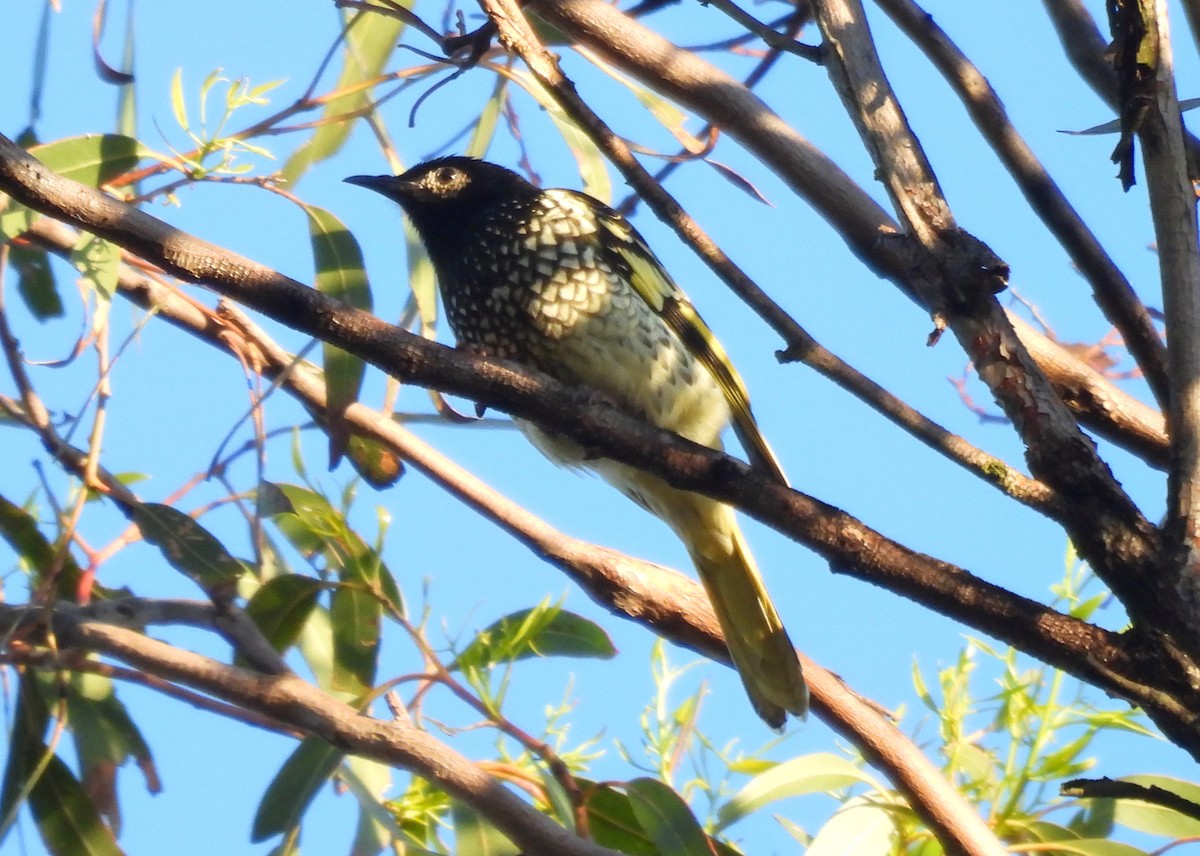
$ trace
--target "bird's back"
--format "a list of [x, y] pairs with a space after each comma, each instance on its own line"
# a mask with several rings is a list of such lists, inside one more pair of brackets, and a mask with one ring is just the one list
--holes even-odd
[[460, 342], [473, 348], [535, 367], [565, 382], [587, 384], [655, 424], [709, 446], [720, 447], [719, 435], [729, 420], [729, 408], [714, 378], [662, 319], [631, 286], [629, 265], [607, 248], [593, 208], [582, 197], [568, 191], [548, 190], [531, 199], [503, 202], [472, 226], [477, 235], [459, 234], [458, 249], [437, 260], [449, 322]]

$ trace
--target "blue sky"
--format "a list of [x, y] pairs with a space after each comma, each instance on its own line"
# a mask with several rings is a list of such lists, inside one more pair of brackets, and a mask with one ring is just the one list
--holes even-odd
[[[1062, 531], [936, 456], [803, 366], [777, 364], [772, 334], [643, 208], [635, 222], [718, 334], [747, 381], [760, 422], [796, 487], [840, 507], [904, 544], [950, 561], [1024, 595], [1041, 598], [1061, 576], [1066, 545]], [[720, 244], [824, 345], [950, 429], [1016, 465], [1022, 452], [1007, 426], [979, 424], [945, 378], [962, 374], [966, 359], [951, 337], [929, 349], [930, 320], [890, 285], [863, 268], [828, 225], [728, 139], [713, 155], [751, 180], [772, 204], [763, 206], [698, 163], [678, 171], [667, 186]], [[525, 663], [515, 674], [513, 717], [537, 730], [546, 702], [572, 698], [572, 737], [637, 745], [639, 714], [652, 697], [649, 635], [596, 607], [554, 570], [415, 474], [387, 493], [360, 490], [358, 524], [371, 529], [378, 505], [391, 516], [388, 561], [415, 602], [425, 579], [439, 631], [456, 638], [549, 595], [606, 626], [622, 653], [614, 662]], [[925, 6], [991, 80], [1017, 126], [1148, 303], [1159, 305], [1152, 231], [1141, 186], [1122, 194], [1109, 158], [1114, 138], [1063, 135], [1113, 118], [1103, 103], [1073, 77], [1038, 4], [977, 4], [931, 0]], [[885, 65], [962, 226], [982, 238], [1012, 266], [1012, 286], [1040, 309], [1063, 341], [1096, 341], [1109, 330], [1085, 286], [970, 127], [955, 97], [917, 52], [871, 8]], [[135, 688], [120, 690], [155, 750], [166, 791], [148, 800], [132, 769], [121, 778], [128, 853], [152, 853], [167, 841], [175, 853], [247, 852], [254, 805], [292, 743], [230, 724]], [[329, 2], [204, 3], [142, 3], [136, 9], [139, 136], [153, 149], [187, 146], [172, 116], [169, 79], [178, 67], [190, 98], [212, 70], [256, 84], [285, 79], [271, 94], [273, 110], [301, 93], [334, 32]], [[914, 660], [928, 672], [953, 660], [964, 640], [963, 628], [884, 592], [832, 573], [821, 559], [751, 521], [748, 536], [795, 643], [883, 706], [910, 708], [909, 727], [919, 719], [910, 677]], [[105, 466], [153, 474], [137, 487], [144, 499], [160, 501], [205, 464], [247, 407], [245, 384], [235, 363], [165, 327], [149, 323], [118, 365]], [[687, 556], [667, 531], [595, 479], [554, 470], [514, 433], [421, 425], [420, 434], [493, 485], [571, 534], [686, 569]], [[209, 185], [181, 191], [178, 206], [153, 205], [156, 216], [307, 282], [313, 276], [304, 218], [295, 206], [252, 188]], [[366, 128], [359, 128], [344, 151], [306, 176], [294, 192], [342, 218], [362, 244], [380, 317], [396, 319], [407, 293], [399, 214], [389, 202], [340, 182], [347, 174], [385, 172], [386, 165]], [[116, 91], [97, 80], [90, 59], [91, 6], [69, 4], [54, 18], [38, 135], [44, 140], [112, 129]], [[760, 91], [770, 104], [886, 204], [867, 156], [820, 68], [791, 57], [774, 70]], [[476, 70], [432, 96], [407, 126], [417, 86], [381, 110], [407, 164], [440, 150], [486, 102], [493, 78]], [[0, 55], [0, 131], [13, 136], [25, 126], [40, 2], [7, 1], [8, 48]], [[683, 687], [709, 686], [701, 725], [720, 746], [734, 739], [750, 751], [772, 736], [754, 719], [732, 671], [705, 664], [688, 672]], [[620, 89], [568, 53], [563, 64], [608, 121], [641, 143], [671, 150], [671, 139]], [[548, 117], [520, 100], [524, 137], [547, 185], [579, 187], [578, 173]], [[105, 567], [103, 583], [157, 596], [195, 596], [141, 544]], [[1189, 759], [1165, 743], [1143, 739], [1113, 746], [1095, 772], [1109, 776], [1152, 771], [1195, 777]], [[304, 839], [310, 853], [346, 848], [355, 815], [352, 799], [324, 793]], [[30, 360], [58, 360], [78, 331], [79, 315], [39, 327], [18, 308], [13, 313]], [[1165, 480], [1122, 452], [1104, 449], [1116, 473], [1151, 520], [1162, 514]], [[666, 33], [681, 43], [698, 43], [730, 30], [714, 9], [688, 3], [666, 13]], [[65, 411], [83, 406], [93, 363], [34, 374], [46, 399]], [[3, 490], [14, 501], [36, 488], [35, 443], [9, 429]], [[833, 747], [831, 731], [811, 719], [772, 754], [779, 759]], [[737, 828], [753, 852], [787, 852], [788, 840], [765, 815]], [[1182, 16], [1174, 2], [1181, 98], [1197, 95], [1197, 68]], [[350, 479], [346, 469], [323, 473], [324, 442], [311, 434], [303, 439], [312, 474], [332, 489]], [[400, 674], [419, 665], [413, 650], [397, 640], [385, 649], [380, 675]], [[269, 477], [293, 480], [287, 439], [269, 447]], [[814, 797], [785, 811], [805, 824], [818, 824], [833, 802]], [[92, 511], [92, 543], [103, 544], [123, 527], [118, 515]], [[170, 629], [162, 637], [221, 656], [220, 647], [190, 631]], [[274, 396], [267, 417], [275, 427], [303, 418], [282, 396]], [[489, 157], [512, 166], [518, 152], [502, 130]], [[426, 412], [426, 394], [410, 388], [400, 398], [403, 410]], [[214, 531], [240, 536], [231, 511], [212, 516]], [[119, 303], [113, 313], [118, 330], [130, 331], [138, 316]], [[119, 26], [111, 26], [104, 50], [112, 62], [120, 55]], [[187, 499], [187, 510], [222, 493], [215, 484]], [[24, 589], [15, 575], [6, 579], [5, 599], [21, 600]], [[40, 853], [36, 832], [24, 823], [24, 852]], [[264, 141], [283, 157], [300, 137]], [[377, 402], [383, 381], [373, 376], [364, 395]], [[288, 348], [300, 349], [303, 338], [278, 330]], [[725, 62], [736, 75], [752, 67], [744, 58]], [[1119, 628], [1124, 617], [1112, 610], [1099, 620]], [[404, 42], [432, 50], [424, 38], [409, 33]], [[604, 775], [628, 775], [614, 757]], [[266, 113], [239, 113], [235, 128]], [[695, 657], [671, 648], [677, 666]], [[253, 483], [247, 461], [234, 475]], [[485, 742], [454, 744], [484, 754]], [[70, 276], [59, 271], [69, 304]], [[13, 836], [4, 852], [22, 852]]]

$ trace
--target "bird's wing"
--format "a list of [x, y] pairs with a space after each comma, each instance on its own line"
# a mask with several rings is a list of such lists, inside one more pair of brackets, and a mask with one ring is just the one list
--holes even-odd
[[671, 279], [634, 227], [618, 213], [589, 199], [597, 218], [597, 225], [612, 240], [603, 242], [615, 251], [629, 268], [631, 283], [636, 292], [661, 317], [695, 357], [703, 364], [717, 381], [730, 407], [735, 432], [753, 463], [769, 470], [783, 483], [788, 484], [781, 465], [759, 429], [751, 409], [747, 389], [718, 340], [686, 295]]

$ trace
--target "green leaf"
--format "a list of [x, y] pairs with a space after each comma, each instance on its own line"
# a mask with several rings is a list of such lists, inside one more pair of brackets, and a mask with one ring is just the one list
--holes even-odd
[[708, 839], [686, 802], [670, 787], [655, 779], [639, 778], [626, 783], [624, 788], [630, 799], [630, 805], [639, 824], [646, 832], [662, 856], [711, 856]]
[[843, 757], [828, 753], [816, 753], [798, 757], [777, 765], [753, 778], [731, 799], [719, 809], [715, 830], [720, 831], [773, 802], [797, 795], [829, 792], [862, 783], [879, 790], [884, 790], [873, 778]]
[[113, 134], [91, 134], [54, 141], [33, 147], [28, 151], [54, 172], [89, 186], [98, 187], [132, 170], [142, 158], [151, 157], [152, 153], [134, 138]]
[[1084, 837], [1073, 829], [1043, 820], [1027, 820], [1020, 816], [1011, 816], [1004, 821], [1008, 826], [1018, 829], [1024, 838], [1039, 843], [1055, 843], [1078, 840]]
[[[390, 787], [392, 780], [390, 768], [381, 763], [360, 757], [347, 756], [341, 766], [339, 778], [358, 801], [360, 809], [355, 837], [349, 856], [375, 856], [394, 840], [402, 840], [404, 834], [396, 819], [383, 803], [383, 795]], [[405, 856], [409, 853], [417, 856], [416, 850], [407, 847]]]
[[[305, 205], [316, 272], [316, 287], [321, 293], [368, 312], [372, 309], [371, 292], [358, 243], [340, 220], [328, 211], [315, 206]], [[350, 431], [341, 418], [345, 408], [357, 401], [366, 366], [362, 359], [328, 343], [322, 343], [326, 392], [326, 425], [331, 445], [331, 466], [335, 465], [345, 451]]]
[[311, 490], [296, 485], [265, 483], [261, 489], [260, 500], [264, 514], [269, 515], [295, 548], [310, 558], [319, 554], [325, 557], [342, 582], [362, 584], [397, 614], [403, 614], [403, 602], [394, 578], [379, 554], [351, 529], [343, 514], [332, 506], [327, 499]]
[[159, 549], [168, 563], [198, 584], [207, 593], [213, 596], [226, 596], [232, 592], [237, 580], [245, 571], [244, 566], [228, 552], [221, 542], [190, 516], [169, 506], [155, 503], [141, 503], [131, 508], [131, 518], [139, 527], [145, 540]]
[[[1114, 818], [1116, 823], [1145, 833], [1173, 838], [1200, 837], [1200, 821], [1167, 807], [1130, 799], [1120, 799], [1115, 802]], [[1200, 784], [1165, 776], [1144, 774], [1121, 777], [1121, 780], [1148, 787], [1157, 787], [1175, 794], [1200, 806]]]
[[84, 232], [72, 250], [70, 258], [71, 262], [81, 273], [84, 280], [106, 301], [111, 301], [117, 290], [121, 257], [121, 249], [113, 243]]
[[806, 852], [806, 856], [877, 856], [877, 854], [890, 852], [894, 826], [891, 816], [887, 810], [858, 797], [850, 800], [820, 829]]
[[456, 800], [452, 807], [452, 816], [455, 832], [455, 856], [517, 856], [521, 851], [507, 838], [481, 815], [472, 808]]
[[658, 850], [638, 821], [631, 804], [630, 797], [608, 785], [592, 785], [580, 780], [581, 789], [587, 794], [585, 803], [590, 833], [597, 844], [634, 856], [657, 856]]
[[67, 766], [58, 756], [53, 756], [29, 795], [29, 805], [39, 832], [49, 852], [55, 856], [118, 856], [123, 852], [118, 846], [111, 830], [105, 825], [90, 798]]
[[605, 158], [591, 138], [576, 126], [546, 89], [530, 75], [516, 70], [497, 68], [528, 92], [549, 115], [577, 162], [584, 189], [588, 194], [605, 203], [610, 203], [612, 189]]
[[188, 121], [185, 95], [182, 80], [182, 67], [178, 67], [172, 77], [171, 84], [171, 102], [175, 120], [181, 129], [188, 130]]
[[[359, 84], [374, 79], [381, 74], [398, 43], [404, 23], [397, 19], [373, 14], [353, 13], [354, 26], [350, 26], [346, 36], [342, 68], [334, 90], [347, 90], [347, 94], [327, 102], [318, 123], [361, 109], [370, 103], [371, 95], [369, 89], [359, 88]], [[355, 124], [350, 121], [326, 121], [315, 129], [310, 139], [298, 148], [282, 167], [281, 176], [286, 183], [294, 185], [311, 167], [339, 151]], [[409, 7], [412, 1], [406, 0], [401, 5]]]
[[319, 580], [301, 574], [283, 574], [264, 583], [246, 604], [245, 611], [276, 650], [282, 652], [293, 645], [316, 605], [322, 586]]
[[38, 527], [37, 522], [29, 513], [0, 495], [0, 537], [4, 538], [21, 559], [32, 569], [36, 579], [40, 581], [57, 560], [59, 567], [56, 590], [61, 597], [73, 597], [83, 573], [69, 551], [64, 551], [58, 557], [58, 550], [43, 534]]
[[431, 339], [436, 335], [438, 304], [437, 300], [436, 277], [430, 260], [423, 244], [409, 220], [405, 217], [404, 226], [410, 290], [416, 302], [421, 322], [421, 335]]
[[347, 457], [358, 474], [375, 489], [382, 490], [393, 486], [404, 474], [403, 460], [386, 443], [352, 433], [349, 439], [346, 451]]
[[[54, 856], [119, 856], [122, 852], [116, 843], [111, 830], [105, 825], [92, 801], [66, 765], [57, 755], [50, 755], [43, 738], [50, 716], [40, 693], [33, 680], [22, 678], [12, 729], [8, 764], [5, 770], [3, 790], [0, 794], [0, 814], [6, 823], [19, 806], [19, 798], [24, 794], [38, 830], [48, 852]], [[36, 774], [36, 782], [28, 781]]]
[[127, 76], [126, 82], [121, 83], [119, 90], [116, 127], [120, 133], [130, 136], [136, 133], [137, 123], [136, 98], [136, 88], [133, 72], [134, 67], [135, 47], [134, 8], [131, 3], [127, 8], [126, 26], [121, 69]]
[[46, 749], [44, 737], [49, 721], [49, 713], [41, 694], [31, 678], [23, 676], [19, 682], [17, 699], [11, 722], [8, 757], [0, 790], [0, 840], [12, 829], [16, 811], [28, 790], [28, 779], [39, 763]]
[[287, 832], [298, 825], [305, 811], [321, 786], [332, 777], [344, 754], [317, 736], [304, 739], [284, 763], [269, 785], [257, 809], [252, 828], [251, 841], [257, 843], [278, 834]]
[[588, 58], [592, 64], [626, 88], [681, 145], [686, 150], [694, 154], [704, 151], [705, 144], [683, 128], [688, 116], [669, 100], [641, 85], [589, 51]]
[[9, 262], [17, 274], [18, 291], [31, 314], [39, 321], [43, 321], [64, 315], [64, 306], [58, 292], [47, 252], [37, 247], [15, 244], [10, 248]]
[[0, 242], [7, 242], [29, 230], [36, 215], [34, 211], [10, 198], [0, 197], [5, 203], [0, 212]]
[[379, 651], [381, 603], [371, 592], [353, 586], [342, 586], [333, 592], [330, 612], [333, 632], [334, 660], [333, 688], [360, 695], [370, 690], [374, 683]]
[[609, 659], [617, 653], [605, 631], [592, 621], [544, 602], [538, 606], [509, 614], [478, 633], [475, 638], [456, 658], [450, 668], [484, 668], [497, 663], [506, 663], [537, 656], [553, 656]]
[[1082, 801], [1085, 808], [1072, 817], [1068, 827], [1080, 837], [1087, 838], [1108, 838], [1112, 836], [1114, 826], [1115, 808], [1116, 800], [1105, 798], [1096, 798]]
[[82, 770], [82, 783], [99, 811], [108, 818], [114, 830], [120, 830], [120, 813], [117, 798], [116, 778], [118, 770], [130, 756], [136, 760], [146, 780], [147, 788], [151, 793], [157, 793], [162, 789], [149, 747], [124, 706], [117, 697], [111, 680], [105, 676], [83, 672], [73, 672], [66, 676], [65, 684], [68, 719]]
[[576, 826], [575, 809], [570, 796], [558, 779], [547, 770], [539, 766], [538, 773], [552, 814], [560, 824], [569, 829], [575, 830]]
[[1077, 856], [1148, 856], [1146, 851], [1127, 844], [1105, 839], [1079, 839], [1066, 842], [1058, 843], [1054, 852], [1056, 856], [1065, 856], [1065, 854], [1077, 854]]
[[505, 99], [508, 81], [505, 77], [498, 75], [495, 81], [493, 91], [485, 105], [474, 127], [471, 138], [464, 152], [466, 156], [476, 158], [484, 158], [492, 142]]

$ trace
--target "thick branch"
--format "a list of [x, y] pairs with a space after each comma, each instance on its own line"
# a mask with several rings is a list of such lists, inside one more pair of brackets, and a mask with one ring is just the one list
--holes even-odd
[[1018, 315], [1009, 313], [1008, 318], [1018, 336], [1043, 371], [1052, 378], [1058, 393], [1078, 416], [1081, 422], [1098, 435], [1126, 448], [1154, 467], [1164, 470], [1168, 467], [1169, 445], [1164, 414], [1127, 393], [1118, 386], [1100, 375], [1083, 360], [1040, 334]]

